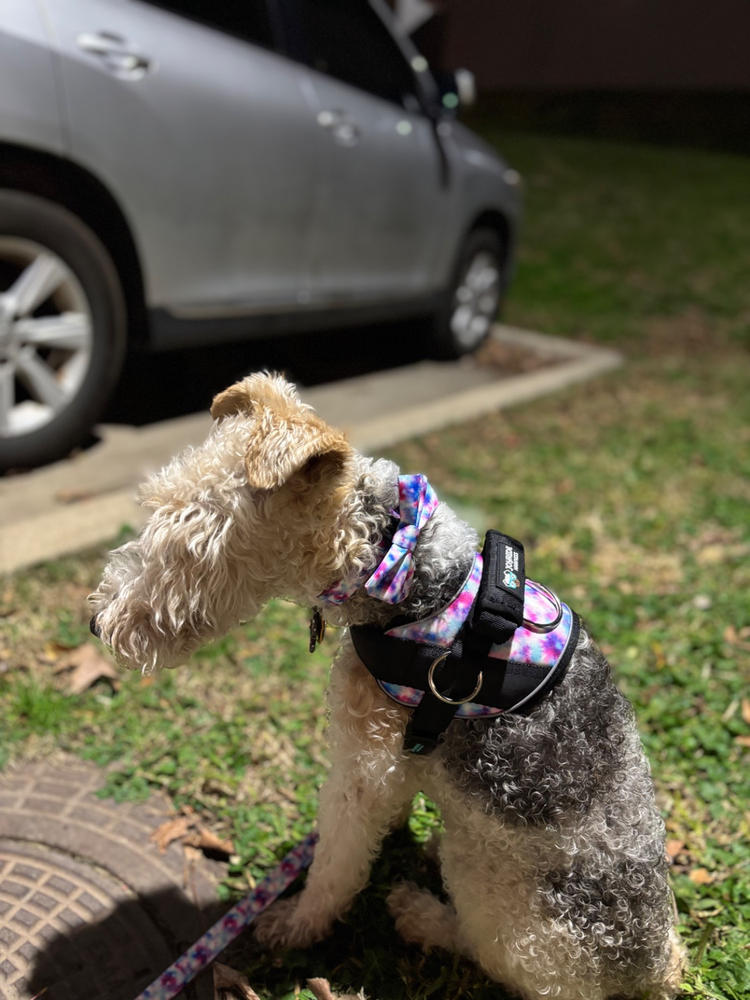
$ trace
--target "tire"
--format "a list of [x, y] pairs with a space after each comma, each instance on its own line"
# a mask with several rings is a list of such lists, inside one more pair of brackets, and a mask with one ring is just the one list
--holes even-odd
[[451, 284], [431, 324], [431, 346], [436, 357], [443, 358], [456, 358], [474, 351], [486, 340], [499, 309], [504, 287], [504, 255], [500, 237], [493, 229], [479, 228], [469, 233], [459, 253]]
[[76, 216], [55, 203], [35, 195], [0, 189], [0, 471], [38, 466], [61, 458], [86, 439], [111, 395], [123, 365], [126, 342], [126, 311], [121, 286], [112, 260], [98, 237]]

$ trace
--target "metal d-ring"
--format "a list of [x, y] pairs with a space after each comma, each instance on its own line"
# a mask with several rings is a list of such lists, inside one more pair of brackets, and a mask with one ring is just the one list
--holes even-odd
[[556, 617], [554, 621], [541, 624], [523, 618], [523, 627], [532, 632], [539, 634], [545, 634], [554, 630], [560, 623], [563, 617], [563, 609], [560, 601], [558, 597], [546, 587], [534, 581], [534, 585], [547, 597], [556, 609]]
[[483, 680], [483, 675], [481, 670], [479, 673], [476, 687], [469, 696], [456, 700], [446, 697], [438, 691], [435, 685], [433, 674], [436, 667], [450, 655], [450, 649], [435, 659], [431, 664], [429, 668], [427, 678], [429, 686], [433, 694], [441, 701], [450, 705], [462, 705], [472, 701], [479, 692], [482, 686]]

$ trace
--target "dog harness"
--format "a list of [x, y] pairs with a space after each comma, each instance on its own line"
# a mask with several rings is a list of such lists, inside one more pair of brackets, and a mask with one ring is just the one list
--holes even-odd
[[[434, 750], [452, 718], [473, 719], [529, 710], [563, 677], [579, 635], [579, 617], [549, 589], [525, 577], [524, 550], [520, 542], [496, 531], [488, 531], [482, 552], [476, 553], [468, 575], [448, 605], [435, 615], [419, 621], [397, 616], [385, 630], [375, 625], [350, 626], [350, 635], [360, 658], [387, 696], [413, 710], [405, 735], [404, 750], [423, 756]], [[377, 569], [363, 582], [361, 578], [336, 584], [320, 595], [321, 601], [340, 605], [361, 587], [377, 598], [397, 606], [408, 594], [413, 574], [413, 553], [420, 532], [439, 504], [425, 476], [400, 476], [398, 523]]]

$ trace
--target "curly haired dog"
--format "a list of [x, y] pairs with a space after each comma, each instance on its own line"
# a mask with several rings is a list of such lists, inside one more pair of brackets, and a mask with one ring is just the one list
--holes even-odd
[[435, 690], [440, 705], [452, 706], [431, 754], [405, 742], [415, 710], [393, 697], [407, 688], [378, 683], [355, 648], [353, 634], [432, 620], [452, 603], [477, 565], [478, 539], [472, 529], [423, 488], [424, 524], [401, 532], [410, 555], [394, 568], [403, 577], [396, 598], [371, 584], [393, 539], [400, 499], [398, 470], [391, 462], [363, 457], [299, 399], [293, 387], [278, 376], [255, 373], [218, 395], [211, 408], [215, 422], [205, 443], [178, 456], [142, 488], [140, 500], [152, 513], [140, 536], [114, 552], [92, 599], [92, 628], [126, 666], [147, 671], [176, 665], [203, 643], [253, 615], [272, 597], [285, 596], [305, 606], [326, 603], [326, 617], [348, 627], [333, 664], [329, 694], [332, 768], [320, 796], [318, 848], [303, 892], [272, 907], [259, 922], [256, 934], [268, 945], [305, 947], [326, 935], [368, 880], [371, 864], [389, 828], [402, 821], [417, 790], [436, 800], [445, 824], [438, 855], [450, 905], [410, 884], [400, 884], [390, 893], [389, 906], [400, 934], [409, 941], [458, 951], [474, 959], [489, 976], [526, 998], [555, 997], [565, 1000], [674, 996], [679, 987], [683, 951], [675, 933], [662, 825], [630, 705], [614, 686], [607, 663], [585, 631], [576, 629], [566, 670], [517, 710], [453, 719], [457, 703]]

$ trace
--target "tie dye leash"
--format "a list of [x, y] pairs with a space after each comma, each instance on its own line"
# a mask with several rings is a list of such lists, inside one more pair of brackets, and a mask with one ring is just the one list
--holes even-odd
[[312, 861], [318, 836], [316, 832], [312, 832], [287, 854], [278, 866], [265, 877], [256, 888], [225, 914], [181, 956], [138, 996], [135, 1000], [169, 1000], [176, 996], [234, 940], [250, 922], [272, 903]]

